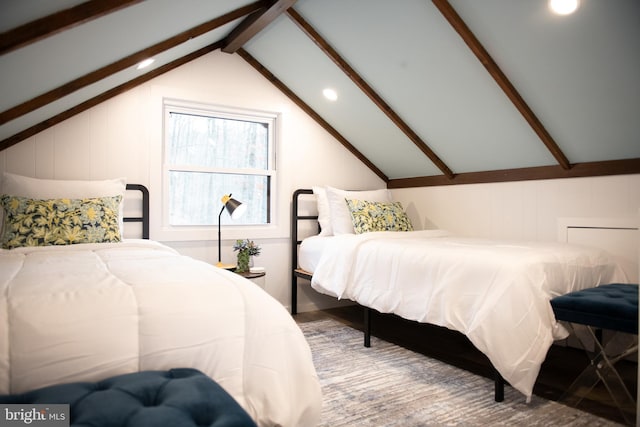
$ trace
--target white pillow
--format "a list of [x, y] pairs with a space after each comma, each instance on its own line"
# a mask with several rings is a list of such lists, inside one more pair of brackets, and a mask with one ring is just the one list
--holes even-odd
[[325, 187], [314, 186], [312, 188], [313, 192], [316, 196], [318, 215], [318, 220], [321, 229], [320, 236], [329, 236], [333, 235], [333, 231], [331, 225], [330, 208]]
[[346, 199], [354, 199], [372, 202], [392, 202], [391, 194], [389, 190], [385, 189], [376, 190], [352, 191], [342, 190], [327, 186], [326, 189], [327, 198], [329, 203], [332, 230], [334, 235], [347, 234], [355, 234], [351, 215], [347, 204]]
[[[33, 178], [5, 172], [4, 171], [0, 185], [0, 194], [5, 194], [36, 199], [54, 199], [61, 198], [78, 199], [102, 197], [110, 197], [120, 195], [124, 200], [124, 194], [126, 190], [126, 179], [122, 178], [88, 181], [90, 180], [57, 180]], [[121, 201], [119, 209], [119, 217], [120, 231], [122, 236], [123, 230], [123, 204]], [[3, 212], [0, 212], [0, 225], [3, 225]]]

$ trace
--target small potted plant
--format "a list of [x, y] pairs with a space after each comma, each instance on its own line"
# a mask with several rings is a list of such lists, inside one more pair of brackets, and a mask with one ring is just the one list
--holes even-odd
[[234, 251], [238, 251], [237, 260], [237, 266], [235, 271], [239, 273], [243, 273], [248, 272], [250, 267], [251, 257], [260, 255], [261, 248], [254, 242], [248, 239], [243, 240], [238, 239], [233, 247]]

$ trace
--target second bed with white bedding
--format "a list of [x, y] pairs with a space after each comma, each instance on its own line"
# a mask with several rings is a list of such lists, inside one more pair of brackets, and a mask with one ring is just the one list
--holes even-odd
[[555, 320], [549, 301], [558, 295], [611, 282], [626, 282], [626, 276], [620, 267], [606, 252], [588, 247], [555, 243], [500, 241], [454, 237], [439, 229], [409, 232], [375, 232], [357, 235], [349, 234], [327, 237], [314, 236], [303, 240], [300, 249], [300, 267], [313, 274], [311, 284], [314, 289], [324, 294], [351, 300], [384, 313], [393, 313], [407, 319], [446, 327], [464, 333], [476, 347], [486, 355], [503, 378], [530, 399], [537, 375], [553, 340], [566, 337], [567, 333]]

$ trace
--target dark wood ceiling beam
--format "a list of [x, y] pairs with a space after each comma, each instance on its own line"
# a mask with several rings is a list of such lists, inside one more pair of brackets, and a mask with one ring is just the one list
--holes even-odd
[[478, 184], [532, 180], [572, 178], [633, 174], [640, 174], [640, 158], [630, 159], [577, 163], [573, 165], [571, 169], [565, 169], [558, 165], [490, 171], [463, 173], [457, 174], [453, 180], [442, 175], [397, 179], [388, 181], [388, 187], [393, 189], [404, 188], [437, 186], [467, 184]]
[[143, 60], [154, 56], [179, 45], [193, 38], [197, 37], [264, 7], [265, 1], [258, 1], [246, 6], [242, 7], [204, 23], [154, 45], [76, 79], [25, 102], [0, 113], [0, 125], [37, 109], [98, 81], [137, 64]]
[[35, 125], [19, 133], [0, 141], [0, 151], [4, 150], [34, 135], [95, 106], [163, 74], [206, 54], [221, 48], [223, 42], [217, 42], [155, 69], [112, 89], [86, 101], [49, 119]]
[[226, 53], [234, 53], [253, 37], [267, 26], [294, 4], [298, 0], [276, 0], [268, 7], [262, 10], [255, 12], [249, 16], [235, 28], [227, 37], [222, 51]]
[[140, 2], [143, 0], [91, 0], [73, 7], [63, 10], [12, 29], [0, 34], [0, 55], [35, 42], [62, 31], [100, 17], [123, 8]]
[[432, 0], [433, 4], [437, 7], [450, 24], [456, 31], [480, 61], [532, 128], [563, 169], [569, 169], [572, 167], [568, 159], [537, 117], [507, 77], [461, 18], [447, 0]]
[[388, 177], [361, 153], [343, 136], [291, 90], [265, 67], [245, 50], [241, 48], [235, 52], [240, 56], [290, 99], [300, 108], [313, 119], [330, 134], [335, 138], [379, 177], [385, 182], [389, 181]]
[[299, 13], [292, 8], [289, 8], [286, 13], [298, 26], [326, 55], [330, 57], [337, 66], [367, 95], [378, 108], [384, 112], [387, 116], [439, 169], [446, 176], [450, 178], [454, 177], [453, 173], [448, 167], [429, 147], [399, 116], [382, 98], [338, 53]]

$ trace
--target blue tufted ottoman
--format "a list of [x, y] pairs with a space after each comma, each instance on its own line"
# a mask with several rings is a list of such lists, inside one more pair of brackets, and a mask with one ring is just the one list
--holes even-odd
[[231, 396], [214, 381], [196, 369], [183, 368], [166, 371], [145, 371], [117, 376], [94, 383], [73, 383], [50, 386], [21, 394], [0, 396], [0, 404], [70, 404], [71, 426], [81, 427], [154, 427], [167, 426], [176, 427], [199, 426], [222, 427], [256, 427], [255, 423]]
[[574, 292], [554, 298], [551, 303], [556, 319], [564, 321], [592, 326], [598, 328], [614, 330], [638, 335], [638, 285], [622, 284], [609, 284]]
[[[637, 337], [627, 336], [627, 347], [614, 353], [611, 346], [603, 342], [601, 331], [603, 329], [634, 335], [638, 335], [638, 284], [619, 284], [615, 283], [570, 293], [552, 299], [551, 304], [556, 320], [567, 322], [567, 326], [579, 339], [590, 358], [590, 364], [573, 383], [561, 399], [572, 406], [577, 406], [584, 397], [599, 381], [603, 382], [626, 421], [631, 423], [631, 418], [635, 419], [636, 403], [614, 366], [617, 361], [638, 351]], [[575, 324], [585, 326], [591, 340], [585, 340], [584, 336], [575, 333]], [[590, 351], [591, 345], [595, 345], [595, 351]], [[585, 389], [586, 393], [580, 394]]]

